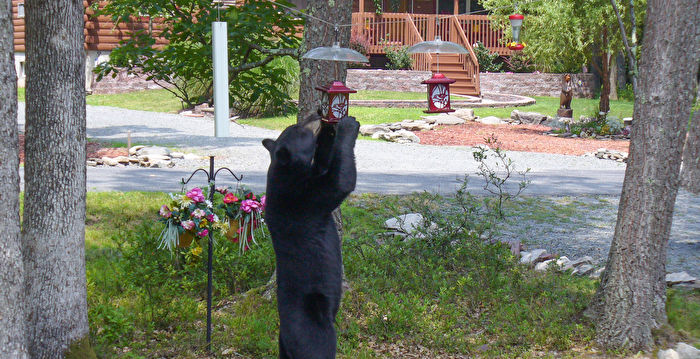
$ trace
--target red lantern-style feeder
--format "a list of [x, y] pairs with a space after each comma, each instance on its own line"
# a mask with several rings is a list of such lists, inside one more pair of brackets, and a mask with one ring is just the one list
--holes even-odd
[[330, 85], [316, 87], [315, 89], [321, 91], [321, 115], [324, 121], [328, 123], [334, 124], [340, 121], [344, 117], [348, 115], [349, 99], [349, 94], [358, 92], [347, 87], [340, 81], [333, 81]]
[[457, 81], [449, 78], [440, 73], [435, 73], [431, 78], [423, 81], [420, 83], [428, 85], [428, 101], [429, 109], [423, 111], [427, 113], [443, 113], [456, 111], [450, 108], [450, 94], [449, 85]]

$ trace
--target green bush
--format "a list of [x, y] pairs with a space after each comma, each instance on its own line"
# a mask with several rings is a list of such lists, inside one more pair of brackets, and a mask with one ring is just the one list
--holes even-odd
[[631, 83], [627, 83], [629, 84], [626, 84], [625, 88], [618, 88], [618, 100], [634, 101], [634, 92], [633, 87]]
[[413, 60], [410, 55], [407, 51], [408, 47], [404, 46], [399, 46], [397, 47], [389, 47], [385, 48], [386, 56], [388, 60], [386, 67], [393, 70], [408, 70], [412, 69], [413, 65]]
[[496, 53], [490, 52], [481, 42], [477, 42], [473, 48], [479, 64], [480, 72], [503, 72], [503, 63], [498, 61], [500, 56]]

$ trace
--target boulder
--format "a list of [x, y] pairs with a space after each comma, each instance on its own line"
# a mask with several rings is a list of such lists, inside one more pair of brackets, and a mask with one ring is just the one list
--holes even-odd
[[141, 145], [135, 145], [137, 146], [132, 146], [128, 151], [129, 155], [134, 155], [138, 153], [138, 151], [147, 146]]
[[673, 285], [681, 283], [692, 282], [694, 282], [697, 278], [690, 276], [687, 272], [683, 271], [684, 272], [679, 272], [667, 274], [665, 278], [667, 285]]
[[530, 251], [521, 253], [520, 263], [525, 264], [531, 265], [539, 262], [539, 259], [547, 254], [545, 249], [537, 249]]
[[488, 125], [496, 125], [505, 124], [506, 122], [497, 117], [493, 116], [487, 116], [489, 117], [481, 118], [480, 118], [475, 121]]
[[171, 157], [174, 158], [179, 159], [183, 159], [184, 157], [184, 153], [180, 152], [171, 152]]
[[679, 355], [676, 351], [672, 349], [667, 349], [669, 350], [659, 350], [657, 357], [659, 359], [681, 359]]
[[592, 264], [592, 257], [588, 256], [585, 256], [578, 259], [570, 261], [561, 267], [565, 271], [569, 269], [576, 268], [582, 265], [588, 265]]
[[97, 165], [97, 161], [89, 159], [89, 160], [86, 161], [86, 165], [91, 167], [95, 167]]
[[139, 155], [154, 156], [170, 156], [170, 152], [167, 148], [158, 146], [152, 146], [148, 147], [145, 147], [141, 148], [138, 152]]
[[433, 126], [422, 120], [405, 120], [401, 122], [400, 121], [401, 128], [405, 130], [412, 131], [414, 131], [429, 130], [433, 128]]
[[186, 155], [185, 153], [183, 158], [186, 160], [200, 160], [203, 158], [200, 156], [195, 154], [187, 153]]
[[399, 130], [397, 131], [384, 133], [381, 137], [389, 141], [400, 143], [420, 143], [420, 138], [410, 131], [404, 130]]
[[700, 359], [700, 350], [690, 345], [680, 342], [682, 343], [677, 343], [675, 350], [678, 354], [681, 359]]
[[385, 221], [385, 228], [405, 233], [411, 233], [415, 231], [419, 227], [423, 226], [424, 219], [422, 215], [418, 213], [411, 213], [392, 218]]
[[572, 275], [584, 276], [590, 273], [594, 270], [594, 267], [588, 264], [583, 264], [578, 266], [577, 266], [572, 273]]
[[383, 124], [379, 124], [381, 125], [362, 125], [359, 130], [360, 134], [367, 136], [371, 136], [376, 133], [379, 132], [388, 132], [390, 131], [388, 126]]
[[529, 124], [533, 124], [537, 125], [542, 123], [552, 118], [549, 116], [534, 112], [526, 112], [520, 111], [516, 109], [511, 112], [511, 116], [512, 122], [516, 123]]
[[102, 162], [106, 165], [112, 166], [116, 166], [119, 162], [114, 158], [106, 157], [106, 156], [101, 158]]
[[371, 136], [372, 139], [383, 139], [385, 134], [386, 134], [392, 131], [381, 131], [373, 134]]
[[476, 117], [474, 114], [474, 110], [472, 109], [457, 109], [456, 111], [452, 113], [452, 115], [466, 121], [473, 121]]
[[129, 157], [123, 156], [119, 156], [113, 159], [117, 161], [117, 162], [121, 164], [125, 164], [128, 165], [130, 161]]
[[546, 271], [550, 264], [556, 263], [554, 259], [550, 259], [539, 263], [535, 265], [535, 270], [538, 271]]
[[601, 267], [603, 268], [600, 268], [591, 274], [590, 277], [595, 279], [600, 278], [600, 277], [605, 269], [605, 267]]
[[421, 116], [421, 119], [431, 124], [442, 125], [454, 125], [463, 124], [467, 122], [463, 119], [459, 117], [450, 114], [442, 113], [442, 114], [431, 116]]
[[155, 155], [139, 155], [138, 158], [140, 162], [152, 162], [152, 163], [160, 161], [170, 161], [172, 157], [168, 156], [158, 155], [153, 154]]

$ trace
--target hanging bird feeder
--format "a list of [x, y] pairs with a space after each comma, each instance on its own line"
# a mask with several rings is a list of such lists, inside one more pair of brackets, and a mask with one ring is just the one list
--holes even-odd
[[456, 110], [450, 108], [450, 94], [449, 85], [457, 81], [456, 80], [448, 78], [439, 72], [439, 53], [450, 53], [465, 54], [469, 53], [467, 49], [460, 45], [453, 42], [446, 41], [442, 41], [440, 37], [436, 36], [435, 40], [421, 42], [410, 47], [407, 51], [409, 53], [437, 53], [437, 72], [431, 78], [420, 82], [423, 84], [427, 84], [428, 110], [425, 110], [426, 113], [437, 113], [452, 112]]
[[525, 48], [525, 44], [520, 42], [520, 34], [524, 17], [522, 14], [516, 14], [518, 13], [511, 15], [510, 14], [509, 19], [511, 24], [512, 30], [513, 39], [514, 41], [508, 44], [508, 48], [515, 51], [519, 51]]
[[[340, 81], [333, 81], [327, 85], [314, 88], [321, 91], [321, 110], [323, 121], [333, 124], [339, 121], [348, 114], [349, 102], [349, 94], [358, 92], [347, 87]], [[309, 59], [340, 62], [360, 62], [365, 63], [369, 61], [364, 55], [352, 49], [340, 47], [338, 40], [338, 29], [336, 26], [335, 31], [336, 40], [331, 47], [320, 47], [312, 49], [302, 56], [303, 59]], [[334, 78], [338, 78], [337, 69], [336, 65]]]

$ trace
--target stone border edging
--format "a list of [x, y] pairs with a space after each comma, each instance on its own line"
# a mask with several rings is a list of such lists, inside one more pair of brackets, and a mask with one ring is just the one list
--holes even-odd
[[[504, 94], [488, 93], [483, 97], [486, 97], [486, 102], [474, 99], [464, 100], [451, 100], [451, 107], [456, 108], [479, 108], [490, 107], [494, 108], [507, 107], [516, 107], [532, 105], [536, 103], [536, 100], [530, 97], [511, 94]], [[386, 108], [428, 108], [428, 101], [427, 100], [354, 100], [350, 99], [350, 104], [356, 106]], [[490, 99], [487, 97], [507, 97], [508, 100], [501, 101], [494, 99]]]

